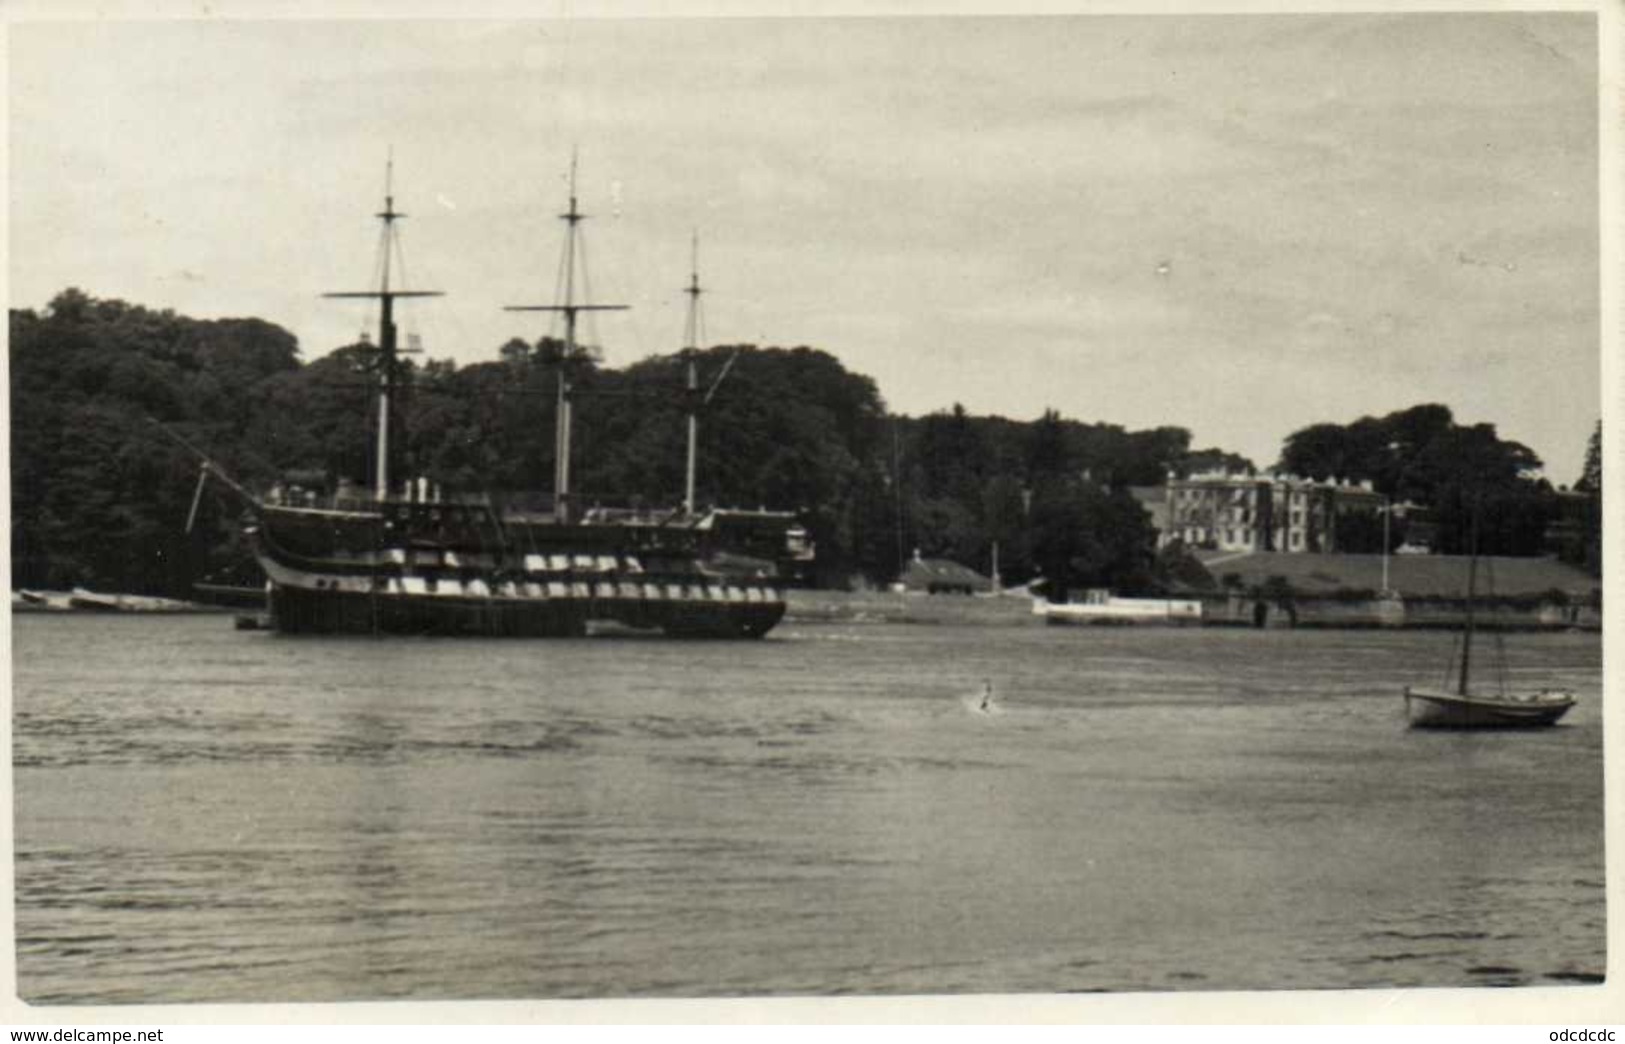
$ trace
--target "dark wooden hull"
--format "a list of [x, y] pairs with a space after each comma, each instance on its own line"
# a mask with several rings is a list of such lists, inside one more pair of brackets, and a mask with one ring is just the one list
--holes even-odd
[[[526, 535], [518, 551], [513, 548], [514, 527], [472, 516], [460, 521], [462, 540], [434, 542], [398, 518], [389, 527], [364, 514], [342, 515], [286, 509], [266, 513], [254, 530], [256, 555], [269, 580], [269, 624], [287, 634], [382, 634], [498, 637], [580, 637], [597, 621], [684, 638], [734, 639], [763, 637], [782, 617], [786, 607], [780, 592], [766, 581], [708, 575], [698, 565], [684, 533], [662, 534], [613, 526], [557, 526]], [[482, 530], [503, 535], [501, 540], [470, 538]]]
[[274, 630], [291, 634], [377, 634], [537, 638], [586, 636], [590, 623], [604, 621], [639, 630], [658, 630], [669, 636], [688, 638], [755, 638], [766, 634], [785, 613], [782, 601], [723, 605], [692, 604], [656, 599], [556, 599], [542, 600], [394, 595], [315, 590], [273, 583], [270, 596], [270, 624]]

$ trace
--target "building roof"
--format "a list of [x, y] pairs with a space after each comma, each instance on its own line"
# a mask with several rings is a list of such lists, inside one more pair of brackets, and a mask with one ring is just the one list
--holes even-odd
[[1195, 473], [1183, 478], [1170, 477], [1169, 484], [1185, 487], [1200, 486], [1226, 486], [1233, 487], [1267, 485], [1283, 485], [1295, 490], [1331, 490], [1341, 494], [1379, 496], [1371, 480], [1346, 480], [1337, 477], [1321, 480], [1270, 471], [1237, 474], [1221, 469]]
[[915, 558], [908, 565], [900, 579], [908, 590], [928, 590], [934, 587], [967, 587], [973, 590], [991, 590], [991, 580], [972, 569], [947, 559]]
[[[1227, 574], [1236, 573], [1245, 587], [1262, 583], [1270, 576], [1282, 576], [1298, 591], [1311, 594], [1348, 590], [1379, 590], [1382, 585], [1382, 556], [1378, 554], [1296, 553], [1251, 553], [1197, 552], [1197, 556], [1217, 582]], [[1579, 569], [1550, 558], [1480, 556], [1477, 588], [1481, 595], [1526, 596], [1561, 590], [1573, 596], [1585, 596], [1602, 587], [1602, 581]], [[1389, 556], [1389, 586], [1404, 596], [1463, 596], [1466, 591], [1468, 558], [1463, 556], [1401, 554]]]

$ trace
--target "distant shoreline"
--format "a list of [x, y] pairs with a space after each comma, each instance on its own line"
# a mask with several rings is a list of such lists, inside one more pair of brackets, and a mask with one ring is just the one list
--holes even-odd
[[[1397, 616], [1392, 602], [1299, 594], [1286, 605], [1256, 596], [1218, 593], [1180, 595], [1204, 604], [1198, 628], [1269, 629], [1459, 629], [1465, 622], [1464, 600], [1421, 595], [1407, 600]], [[792, 589], [785, 592], [788, 606], [783, 625], [1046, 626], [1047, 622], [1034, 613], [1032, 600], [1022, 595], [969, 595]], [[243, 614], [245, 608], [143, 596], [79, 592], [13, 591], [12, 614], [94, 616], [174, 616]], [[1478, 601], [1476, 624], [1486, 629], [1512, 631], [1602, 631], [1602, 613], [1598, 608], [1499, 598], [1483, 598]], [[1085, 628], [1097, 626], [1160, 627], [1179, 626], [1163, 619], [1067, 623], [1062, 626]], [[1269, 607], [1261, 624], [1253, 614], [1261, 601]]]

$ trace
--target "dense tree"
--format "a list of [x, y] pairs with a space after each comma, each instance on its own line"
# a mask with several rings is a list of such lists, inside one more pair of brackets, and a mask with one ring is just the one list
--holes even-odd
[[1357, 422], [1347, 426], [1330, 423], [1318, 423], [1295, 432], [1286, 439], [1278, 469], [1287, 473], [1324, 481], [1374, 479], [1386, 463], [1382, 458], [1386, 451], [1367, 424]]
[[211, 559], [182, 533], [197, 464], [150, 422], [155, 419], [197, 444], [211, 446], [223, 462], [246, 477], [269, 480], [275, 468], [255, 453], [249, 435], [261, 422], [263, 384], [298, 371], [297, 344], [287, 332], [254, 319], [198, 321], [119, 302], [98, 300], [72, 288], [56, 296], [42, 313], [12, 311], [10, 325], [13, 573], [17, 583], [64, 587], [76, 584], [114, 584], [134, 590], [174, 590]]
[[[369, 343], [350, 344], [303, 365], [292, 334], [257, 319], [197, 320], [66, 290], [41, 311], [11, 312], [12, 545], [15, 582], [28, 586], [86, 586], [185, 595], [192, 580], [241, 565], [240, 504], [227, 496], [205, 496], [195, 533], [184, 532], [198, 462], [151, 421], [202, 448], [252, 490], [295, 479], [304, 486], [371, 485], [378, 356]], [[1123, 488], [1162, 483], [1167, 472], [1202, 457], [1230, 460], [1220, 449], [1191, 454], [1189, 432], [1172, 426], [1139, 432], [1070, 420], [1051, 409], [1034, 422], [972, 415], [961, 406], [919, 418], [889, 416], [873, 381], [819, 349], [716, 346], [693, 354], [705, 389], [726, 369], [728, 374], [699, 412], [698, 499], [706, 505], [796, 510], [812, 533], [824, 582], [894, 579], [914, 548], [988, 570], [996, 543], [1004, 578], [1020, 583], [1042, 572], [1062, 585], [1140, 589], [1154, 582], [1145, 515]], [[575, 389], [574, 487], [582, 503], [676, 505], [683, 494], [687, 407], [685, 356], [656, 356], [620, 370], [604, 367], [590, 347], [568, 354], [557, 339], [513, 340], [492, 348], [491, 361], [461, 367], [435, 360], [403, 362], [398, 377], [395, 475], [427, 478], [445, 491], [545, 498], [553, 487], [556, 392], [563, 373]]]
[[1032, 482], [1054, 481], [1070, 477], [1078, 470], [1077, 456], [1071, 447], [1067, 428], [1056, 409], [1047, 409], [1031, 427], [1026, 438], [1026, 473]]
[[1166, 481], [1166, 474], [1172, 464], [1185, 458], [1189, 452], [1191, 435], [1187, 429], [1166, 426], [1144, 431], [1129, 432], [1116, 425], [1097, 424], [1076, 426], [1081, 466], [1093, 479], [1113, 488], [1161, 485]]
[[1581, 476], [1572, 489], [1575, 496], [1568, 497], [1562, 512], [1565, 521], [1571, 528], [1572, 537], [1559, 552], [1564, 559], [1600, 577], [1602, 571], [1603, 463], [1601, 422], [1598, 421], [1588, 442]]
[[987, 477], [988, 454], [982, 429], [973, 424], [962, 405], [955, 403], [951, 412], [929, 414], [918, 425], [915, 447], [923, 489], [927, 495], [974, 503], [981, 485]]
[[1024, 580], [1033, 574], [1031, 533], [1028, 524], [1031, 493], [1014, 474], [999, 474], [990, 480], [983, 491], [982, 502], [983, 535], [988, 544], [987, 559], [991, 564], [994, 544], [998, 545], [1001, 579]]
[[[291, 334], [257, 319], [196, 320], [66, 290], [41, 311], [11, 312], [12, 552], [17, 583], [38, 586], [86, 585], [183, 595], [193, 578], [230, 568], [243, 554], [231, 499], [206, 498], [195, 534], [183, 532], [198, 463], [152, 421], [207, 451], [249, 487], [262, 490], [291, 474], [326, 485], [371, 482], [377, 352], [367, 343], [347, 345], [303, 365]], [[1067, 419], [1051, 408], [1033, 422], [971, 415], [960, 405], [916, 419], [888, 415], [874, 383], [821, 350], [716, 346], [693, 354], [704, 386], [729, 373], [700, 409], [698, 491], [701, 504], [796, 510], [813, 534], [824, 581], [891, 580], [914, 549], [987, 570], [995, 549], [1008, 583], [1044, 576], [1054, 593], [1092, 585], [1131, 591], [1200, 581], [1200, 566], [1177, 555], [1154, 556], [1147, 518], [1126, 488], [1161, 484], [1169, 472], [1252, 469], [1251, 461], [1217, 448], [1191, 450], [1189, 431], [1173, 426], [1140, 431]], [[533, 343], [511, 338], [487, 362], [461, 367], [435, 360], [402, 364], [396, 430], [403, 473], [427, 478], [446, 490], [518, 498], [552, 491], [556, 392], [562, 373], [575, 389], [574, 486], [583, 503], [676, 505], [684, 492], [686, 356], [656, 356], [620, 370], [602, 367], [595, 351], [544, 338]], [[1460, 426], [1443, 405], [1428, 404], [1347, 425], [1315, 424], [1287, 437], [1280, 467], [1313, 477], [1372, 481], [1378, 490], [1431, 512], [1441, 550], [1465, 550], [1476, 518], [1481, 550], [1508, 553], [1539, 551], [1557, 496], [1538, 476], [1539, 458], [1488, 425]], [[1577, 491], [1601, 490], [1601, 433], [1597, 427]], [[1374, 541], [1371, 518], [1340, 519], [1342, 546]]]
[[[1278, 469], [1320, 480], [1371, 481], [1376, 490], [1396, 500], [1417, 504], [1434, 519], [1436, 550], [1461, 554], [1471, 546], [1474, 517], [1478, 520], [1478, 545], [1484, 553], [1529, 555], [1542, 552], [1545, 532], [1554, 509], [1550, 487], [1539, 476], [1541, 461], [1528, 447], [1499, 437], [1493, 424], [1458, 425], [1445, 405], [1424, 404], [1378, 418], [1363, 417], [1349, 425], [1315, 424], [1290, 434], [1284, 444]], [[1370, 520], [1339, 520], [1351, 547], [1381, 546]]]
[[1044, 590], [1051, 601], [1062, 601], [1077, 589], [1099, 587], [1135, 594], [1151, 589], [1154, 583], [1155, 533], [1142, 507], [1124, 491], [1108, 492], [1091, 482], [1069, 479], [1042, 485], [1033, 496], [1031, 512], [1032, 556], [1044, 581]]
[[1173, 469], [1179, 477], [1188, 477], [1199, 473], [1219, 471], [1231, 474], [1256, 474], [1257, 468], [1249, 458], [1214, 447], [1192, 451], [1179, 458]]
[[1602, 429], [1600, 419], [1596, 424], [1593, 432], [1588, 441], [1581, 478], [1574, 484], [1574, 489], [1579, 492], [1592, 493], [1600, 495], [1602, 491]]
[[[897, 419], [900, 492], [895, 513], [907, 547], [926, 555], [950, 558], [987, 572], [993, 565], [995, 543], [1001, 578], [1014, 584], [1031, 580], [1049, 563], [1076, 558], [1067, 548], [1045, 548], [1045, 542], [1060, 535], [1064, 527], [1036, 525], [1034, 504], [1047, 497], [1053, 507], [1053, 490], [1086, 486], [1102, 494], [1143, 485], [1161, 485], [1190, 453], [1187, 430], [1171, 426], [1132, 433], [1116, 425], [1079, 423], [1050, 408], [1032, 422], [973, 416], [959, 406], [915, 420]], [[875, 579], [887, 579], [896, 552], [863, 566]], [[1145, 514], [1136, 506], [1135, 519]]]

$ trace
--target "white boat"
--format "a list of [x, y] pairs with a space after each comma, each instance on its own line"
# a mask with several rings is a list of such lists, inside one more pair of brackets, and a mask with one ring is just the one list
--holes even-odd
[[65, 598], [60, 596], [56, 603], [45, 593], [27, 590], [13, 590], [11, 597], [11, 609], [13, 613], [47, 612], [68, 609]]
[[68, 598], [68, 606], [74, 610], [106, 612], [121, 611], [126, 608], [120, 596], [103, 594], [80, 587], [75, 587]]
[[1202, 623], [1202, 606], [1200, 601], [1156, 598], [1121, 598], [1102, 590], [1090, 590], [1082, 603], [1051, 603], [1043, 599], [1034, 599], [1032, 613], [1053, 625], [1186, 625]]
[[123, 594], [105, 594], [76, 586], [66, 598], [67, 607], [76, 611], [109, 612], [168, 613], [195, 611], [198, 607], [191, 603], [161, 597]]
[[[1472, 553], [1469, 559], [1465, 627], [1462, 635], [1459, 662], [1455, 670], [1456, 685], [1443, 687], [1409, 686], [1404, 691], [1407, 720], [1412, 728], [1511, 728], [1549, 726], [1561, 718], [1577, 702], [1571, 692], [1551, 687], [1521, 692], [1507, 691], [1504, 680], [1505, 670], [1497, 672], [1503, 680], [1497, 692], [1473, 692], [1469, 685], [1471, 655], [1474, 639], [1474, 608], [1477, 573], [1477, 543], [1475, 518]], [[1497, 654], [1501, 655], [1500, 642], [1496, 640]]]
[[1408, 719], [1412, 727], [1455, 728], [1512, 728], [1552, 725], [1577, 702], [1572, 694], [1563, 690], [1549, 689], [1519, 694], [1465, 694], [1424, 687], [1406, 687], [1405, 694]]

